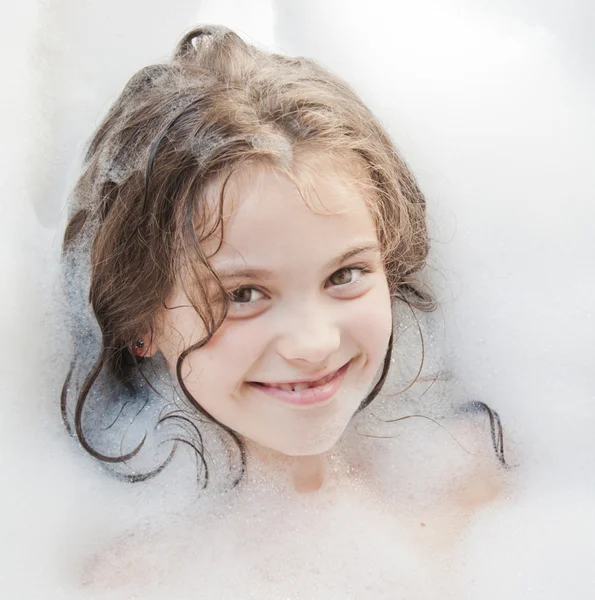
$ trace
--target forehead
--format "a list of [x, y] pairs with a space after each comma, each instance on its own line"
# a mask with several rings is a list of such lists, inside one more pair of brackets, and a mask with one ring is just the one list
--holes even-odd
[[[304, 158], [297, 155], [292, 173], [285, 173], [267, 164], [248, 165], [234, 172], [225, 186], [222, 206], [223, 228], [223, 243], [216, 256], [219, 260], [232, 258], [234, 254], [240, 254], [247, 259], [249, 255], [280, 253], [287, 255], [297, 248], [306, 256], [309, 249], [339, 251], [345, 246], [353, 246], [353, 242], [371, 242], [377, 240], [375, 224], [368, 206], [372, 198], [372, 187], [362, 165], [356, 161], [348, 161], [322, 155], [310, 155]], [[219, 204], [220, 184], [211, 188], [207, 201], [210, 205]], [[214, 254], [220, 240], [220, 233], [206, 244], [209, 255]]]

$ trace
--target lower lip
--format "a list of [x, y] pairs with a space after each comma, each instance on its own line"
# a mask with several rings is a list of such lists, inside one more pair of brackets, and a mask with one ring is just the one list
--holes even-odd
[[336, 372], [335, 377], [323, 385], [313, 387], [298, 391], [290, 391], [274, 388], [253, 383], [249, 383], [249, 385], [283, 402], [296, 406], [309, 406], [318, 405], [330, 401], [337, 393], [341, 386], [350, 364], [349, 362]]

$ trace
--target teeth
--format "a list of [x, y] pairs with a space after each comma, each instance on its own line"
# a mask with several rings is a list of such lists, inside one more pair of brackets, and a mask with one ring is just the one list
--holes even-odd
[[[301, 391], [309, 388], [315, 385], [305, 382], [303, 383], [287, 384], [269, 385], [269, 387], [280, 389], [287, 391]], [[316, 386], [320, 386], [327, 383], [334, 377], [335, 373], [333, 373], [328, 376], [322, 379], [316, 383]]]
[[270, 387], [274, 387], [287, 391], [300, 391], [308, 388], [310, 384], [306, 383], [298, 383], [294, 384], [283, 384], [272, 386]]

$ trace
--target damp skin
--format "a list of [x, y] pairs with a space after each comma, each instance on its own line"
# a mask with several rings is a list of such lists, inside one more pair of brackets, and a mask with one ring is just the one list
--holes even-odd
[[[302, 158], [302, 169], [297, 169], [297, 180], [308, 172], [306, 190], [315, 213], [304, 202], [295, 184], [285, 175], [271, 167], [251, 166], [234, 175], [233, 193], [224, 202], [225, 222], [223, 244], [210, 260], [234, 298], [226, 320], [206, 346], [189, 354], [182, 367], [182, 377], [191, 395], [215, 418], [255, 444], [292, 456], [320, 454], [335, 446], [374, 381], [385, 355], [391, 331], [391, 302], [374, 223], [359, 185], [350, 184], [349, 167], [318, 155]], [[161, 330], [155, 342], [173, 371], [180, 353], [204, 334], [198, 315], [189, 305], [182, 284], [173, 289], [166, 305], [181, 307], [163, 312]], [[350, 365], [333, 400], [305, 408], [277, 400], [248, 382], [280, 382], [319, 377], [346, 365]], [[268, 269], [269, 275], [238, 275], [238, 269]], [[340, 262], [338, 258], [357, 248], [368, 248]]]

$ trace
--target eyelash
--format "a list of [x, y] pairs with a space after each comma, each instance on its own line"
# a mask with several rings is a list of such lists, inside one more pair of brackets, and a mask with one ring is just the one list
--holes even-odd
[[[265, 293], [253, 286], [242, 286], [228, 292], [232, 304], [248, 306], [255, 303], [253, 302], [233, 302], [233, 295], [244, 290], [256, 290], [262, 293]], [[338, 273], [345, 271], [357, 271], [363, 274], [368, 274], [373, 271], [367, 266], [351, 266], [342, 268], [334, 272], [329, 278], [329, 279]], [[359, 285], [363, 279], [361, 278], [356, 281], [344, 284], [340, 284], [334, 287], [346, 288]]]

